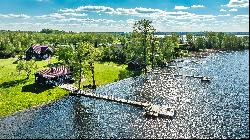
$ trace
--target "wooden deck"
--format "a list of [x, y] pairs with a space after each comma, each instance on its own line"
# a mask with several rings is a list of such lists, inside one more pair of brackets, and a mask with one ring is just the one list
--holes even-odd
[[166, 72], [154, 71], [151, 73], [157, 74], [168, 75], [172, 75], [176, 77], [183, 77], [196, 78], [201, 79], [206, 76], [194, 75], [189, 75], [175, 74]]
[[100, 99], [111, 101], [114, 101], [115, 102], [127, 104], [140, 107], [147, 107], [153, 104], [147, 103], [146, 103], [135, 101], [124, 99], [117, 97], [109, 95], [111, 96], [108, 96], [104, 95], [96, 94], [90, 90], [77, 90], [79, 89], [75, 87], [71, 84], [63, 84], [59, 86], [60, 88], [68, 90], [72, 93], [69, 94], [74, 95], [80, 95], [84, 96], [89, 97]]

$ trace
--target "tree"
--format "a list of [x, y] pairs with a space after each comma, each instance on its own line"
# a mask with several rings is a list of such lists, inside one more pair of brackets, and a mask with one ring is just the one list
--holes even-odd
[[221, 32], [220, 31], [217, 35], [218, 39], [218, 44], [220, 45], [218, 45], [221, 50], [223, 46], [222, 45], [225, 38], [225, 33]]
[[75, 47], [72, 53], [73, 54], [69, 64], [72, 69], [73, 76], [78, 82], [78, 86], [79, 90], [81, 86], [81, 81], [84, 75], [85, 75], [86, 78], [90, 69], [92, 72], [93, 83], [95, 84], [94, 81], [94, 65], [93, 67], [94, 60], [98, 59], [99, 54], [100, 54], [97, 48], [94, 48], [93, 44], [88, 42], [83, 42], [85, 43], [79, 43], [77, 46], [75, 43]]
[[65, 46], [59, 46], [58, 50], [56, 52], [57, 57], [58, 55], [58, 60], [62, 60], [66, 65], [69, 65], [71, 60], [73, 56], [73, 46], [69, 45]]
[[19, 73], [19, 75], [21, 71], [27, 72], [26, 73], [27, 76], [26, 79], [29, 79], [29, 77], [32, 71], [37, 69], [37, 66], [36, 61], [32, 60], [28, 61], [24, 60], [20, 60], [17, 65], [16, 68], [16, 69]]
[[204, 38], [202, 36], [198, 36], [195, 41], [195, 47], [197, 50], [202, 49], [204, 50], [206, 46], [206, 42]]
[[193, 36], [194, 38], [193, 33], [189, 33], [186, 35], [186, 39], [189, 44], [193, 44], [194, 42]]
[[92, 79], [93, 85], [92, 86], [95, 90], [96, 86], [95, 82], [94, 69], [94, 62], [98, 60], [100, 60], [101, 53], [100, 52], [98, 48], [92, 48], [90, 49], [91, 53], [89, 56], [89, 60], [88, 61], [90, 62], [88, 62], [90, 66], [89, 65], [92, 75]]
[[155, 29], [152, 24], [152, 21], [147, 20], [145, 19], [141, 19], [143, 20], [136, 21], [133, 27], [133, 32], [137, 33], [141, 38], [142, 36], [142, 45], [144, 49], [144, 63], [145, 75], [147, 71], [146, 65], [147, 67], [147, 40], [152, 33], [155, 32]]

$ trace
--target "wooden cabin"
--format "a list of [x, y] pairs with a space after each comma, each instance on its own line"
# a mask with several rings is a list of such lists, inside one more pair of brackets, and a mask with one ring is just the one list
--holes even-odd
[[26, 52], [26, 60], [29, 60], [33, 58], [34, 57], [36, 59], [40, 60], [44, 59], [44, 60], [50, 57], [51, 57], [51, 56], [53, 52], [52, 48], [51, 48], [47, 46], [37, 45], [33, 45], [33, 46], [27, 49]]
[[68, 82], [70, 82], [72, 79], [72, 74], [70, 70], [66, 67], [63, 65], [59, 65], [61, 66], [51, 67], [51, 68], [39, 71], [36, 73], [35, 74], [35, 82], [38, 84], [47, 85], [51, 85], [56, 86], [63, 83]]

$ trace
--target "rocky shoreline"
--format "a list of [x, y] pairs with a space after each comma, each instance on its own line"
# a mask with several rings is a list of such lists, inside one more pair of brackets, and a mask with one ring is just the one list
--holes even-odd
[[196, 51], [191, 51], [190, 53], [190, 57], [202, 57], [200, 58], [205, 57], [212, 53], [221, 52], [221, 50], [215, 49], [206, 49], [203, 51], [198, 52]]

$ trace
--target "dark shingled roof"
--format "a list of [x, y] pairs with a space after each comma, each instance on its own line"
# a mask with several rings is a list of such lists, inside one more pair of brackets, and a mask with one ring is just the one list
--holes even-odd
[[37, 54], [41, 54], [41, 52], [46, 51], [48, 48], [52, 53], [52, 48], [51, 48], [47, 46], [36, 45], [32, 46], [33, 49]]

